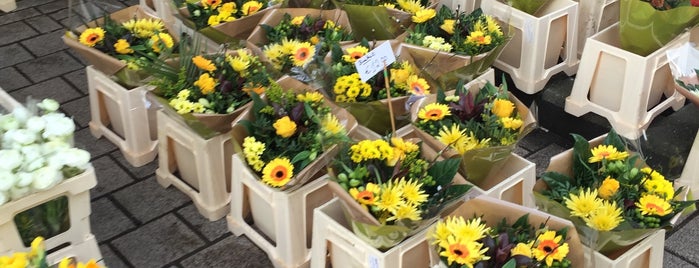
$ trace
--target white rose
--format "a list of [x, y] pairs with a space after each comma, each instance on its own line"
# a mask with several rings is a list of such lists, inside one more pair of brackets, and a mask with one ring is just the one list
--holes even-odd
[[60, 182], [62, 179], [62, 175], [61, 171], [53, 167], [49, 166], [46, 166], [41, 168], [34, 171], [33, 176], [32, 188], [38, 191], [43, 191], [49, 189]]
[[32, 184], [33, 180], [33, 173], [25, 172], [20, 172], [15, 174], [16, 178], [15, 187], [27, 187]]
[[41, 145], [37, 144], [29, 144], [31, 145], [27, 145], [20, 148], [20, 152], [23, 154], [24, 158], [24, 162], [30, 162], [42, 157], [42, 150]]
[[12, 112], [12, 114], [15, 118], [20, 124], [20, 125], [24, 125], [24, 124], [31, 115], [31, 114], [28, 109], [27, 109], [24, 107], [16, 107]]
[[53, 113], [42, 116], [42, 117], [46, 123], [45, 129], [42, 135], [45, 139], [53, 140], [57, 139], [66, 140], [72, 135], [75, 130], [75, 125], [72, 119], [65, 117], [65, 115], [58, 113]]
[[20, 127], [20, 123], [11, 114], [6, 114], [1, 116], [0, 117], [0, 130], [7, 131], [7, 130], [16, 129]]
[[25, 162], [22, 168], [24, 171], [28, 172], [32, 172], [47, 165], [47, 159], [46, 159], [42, 157], [40, 158], [38, 158], [30, 162]]
[[52, 154], [57, 151], [65, 149], [71, 148], [70, 144], [64, 141], [60, 140], [49, 140], [51, 141], [47, 141], [42, 144], [42, 151], [44, 155]]
[[0, 171], [0, 192], [5, 191], [7, 191], [14, 186], [16, 182], [16, 178], [13, 173], [3, 170], [4, 171]]
[[9, 192], [11, 200], [16, 200], [31, 194], [31, 188], [29, 187], [14, 187], [9, 190]]
[[58, 164], [58, 168], [65, 166], [78, 168], [82, 170], [86, 169], [89, 163], [90, 159], [90, 153], [84, 150], [76, 148], [71, 148], [63, 150], [57, 151], [54, 155], [50, 157], [49, 161], [49, 165], [54, 165]]
[[43, 99], [42, 102], [38, 103], [37, 106], [45, 111], [49, 113], [54, 112], [59, 109], [60, 104], [56, 101], [52, 99], [50, 99], [46, 98], [48, 99]]
[[14, 146], [20, 145], [20, 146], [32, 144], [32, 143], [36, 142], [38, 137], [36, 133], [25, 129], [14, 129], [6, 132], [3, 136], [3, 147], [8, 148], [17, 148]]
[[0, 150], [0, 159], [3, 161], [0, 161], [0, 170], [8, 171], [9, 172], [13, 171], [20, 166], [23, 162], [23, 157], [19, 150], [13, 149], [8, 149], [4, 150]]
[[27, 120], [26, 125], [26, 129], [36, 133], [43, 131], [46, 125], [46, 122], [41, 117], [35, 116], [33, 116], [28, 119]]

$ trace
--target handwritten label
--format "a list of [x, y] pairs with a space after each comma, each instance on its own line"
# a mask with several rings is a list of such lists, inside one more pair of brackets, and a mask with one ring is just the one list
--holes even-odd
[[383, 70], [384, 66], [388, 66], [397, 60], [396, 59], [389, 42], [385, 42], [380, 45], [359, 59], [355, 62], [355, 66], [360, 77], [363, 82], [365, 82], [374, 76], [379, 72]]

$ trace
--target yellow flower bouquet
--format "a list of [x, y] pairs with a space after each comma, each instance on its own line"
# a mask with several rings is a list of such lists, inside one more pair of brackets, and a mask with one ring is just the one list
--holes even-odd
[[697, 201], [682, 201], [682, 187], [676, 189], [672, 182], [657, 171], [645, 166], [640, 156], [627, 151], [624, 141], [613, 130], [603, 139], [599, 138], [590, 143], [581, 136], [573, 134], [575, 142], [573, 149], [565, 152], [552, 159], [547, 172], [543, 174], [535, 186], [535, 197], [538, 207], [557, 216], [570, 219], [575, 225], [587, 246], [604, 254], [612, 254], [623, 247], [634, 244], [644, 238], [658, 228], [671, 227], [678, 214]]
[[66, 45], [74, 49], [98, 70], [109, 76], [116, 74], [120, 81], [128, 86], [138, 86], [146, 75], [134, 76], [134, 73], [140, 70], [139, 66], [153, 58], [169, 56], [175, 47], [178, 38], [169, 34], [163, 22], [157, 17], [146, 12], [138, 6], [134, 6], [113, 13], [100, 19], [88, 23], [76, 29], [77, 35], [70, 31], [62, 38]]
[[258, 176], [262, 182], [272, 187], [290, 191], [303, 185], [314, 177], [334, 156], [338, 150], [336, 144], [349, 141], [348, 134], [354, 130], [356, 122], [347, 112], [332, 104], [320, 93], [313, 91], [305, 85], [286, 76], [277, 83], [271, 83], [263, 99], [253, 94], [252, 108], [242, 115], [232, 130], [234, 139], [237, 143], [236, 150], [245, 160], [252, 172]]
[[440, 267], [583, 267], [583, 251], [577, 232], [570, 222], [530, 208], [524, 207], [486, 196], [480, 196], [461, 204], [428, 231], [428, 239], [433, 245], [434, 250], [430, 252], [431, 263]]
[[483, 65], [490, 66], [498, 55], [487, 57], [490, 53], [498, 54], [507, 42], [508, 38], [502, 31], [495, 19], [482, 13], [481, 9], [477, 9], [471, 13], [467, 14], [458, 10], [454, 11], [443, 5], [436, 13], [433, 9], [429, 17], [416, 18], [414, 27], [408, 31], [404, 46], [415, 60], [418, 66], [425, 69], [432, 77], [437, 78], [443, 74], [473, 63], [480, 60], [484, 61]]
[[357, 236], [369, 244], [381, 250], [391, 248], [406, 238], [422, 230], [434, 222], [442, 211], [464, 195], [472, 187], [465, 184], [463, 178], [457, 175], [458, 159], [435, 160], [439, 158], [438, 153], [411, 140], [395, 137], [383, 139], [365, 139], [344, 147], [333, 162], [329, 164], [331, 178], [330, 187], [341, 200], [353, 231]]
[[31, 244], [29, 252], [16, 252], [9, 256], [0, 256], [0, 267], [7, 268], [46, 268], [50, 267], [65, 268], [99, 268], [103, 266], [98, 265], [94, 259], [89, 260], [85, 263], [77, 262], [72, 258], [64, 258], [56, 265], [49, 266], [46, 259], [47, 254], [43, 237], [39, 236], [39, 237], [34, 238]]
[[436, 7], [439, 1], [429, 0], [347, 0], [334, 2], [339, 7], [346, 11], [352, 26], [356, 33], [357, 40], [365, 39], [370, 40], [382, 40], [403, 39], [405, 35], [405, 30], [411, 27], [414, 21], [421, 21], [433, 15], [435, 5]]
[[416, 131], [426, 143], [435, 148], [450, 147], [444, 154], [448, 157], [456, 157], [461, 159], [460, 172], [466, 177], [468, 181], [480, 187], [490, 183], [485, 181], [489, 173], [503, 163], [514, 149], [518, 141], [531, 131], [535, 124], [535, 119], [527, 107], [507, 91], [505, 83], [499, 88], [489, 83], [482, 87], [474, 86], [467, 90], [463, 84], [459, 84], [454, 91], [446, 92], [440, 91], [423, 99], [420, 103], [414, 105], [411, 113]]

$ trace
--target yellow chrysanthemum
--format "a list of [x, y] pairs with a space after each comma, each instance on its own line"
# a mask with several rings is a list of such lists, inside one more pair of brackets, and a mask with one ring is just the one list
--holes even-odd
[[431, 87], [428, 85], [426, 80], [422, 78], [420, 78], [416, 75], [412, 75], [407, 78], [406, 83], [407, 83], [407, 87], [413, 95], [423, 96], [429, 93], [428, 89]]
[[273, 123], [273, 127], [275, 128], [276, 132], [276, 134], [284, 138], [287, 138], [291, 136], [296, 132], [297, 126], [295, 122], [291, 120], [289, 116], [284, 116]]
[[491, 44], [492, 40], [491, 36], [489, 35], [485, 35], [485, 33], [481, 31], [472, 31], [468, 37], [467, 36], [466, 43], [468, 43], [478, 45], [487, 45]]
[[435, 240], [431, 243], [433, 244], [437, 244], [446, 243], [447, 239], [451, 234], [451, 227], [449, 223], [452, 219], [456, 217], [452, 216], [451, 216], [441, 220], [435, 225], [434, 230], [430, 235]]
[[263, 182], [271, 186], [276, 187], [281, 187], [285, 185], [290, 181], [293, 176], [293, 171], [294, 167], [291, 163], [288, 158], [275, 158], [267, 164], [264, 168], [262, 172], [263, 174], [262, 178]]
[[242, 7], [242, 13], [244, 16], [248, 16], [257, 13], [263, 6], [263, 4], [257, 1], [251, 1], [244, 3]]
[[565, 203], [567, 207], [571, 210], [571, 215], [586, 218], [594, 211], [602, 206], [603, 200], [598, 198], [597, 190], [590, 190], [586, 191], [581, 189], [578, 195], [570, 193], [569, 198], [565, 198]]
[[343, 126], [335, 115], [329, 113], [324, 116], [323, 117], [321, 121], [321, 130], [331, 135], [335, 135], [338, 134], [343, 133], [345, 129], [344, 128]]
[[467, 134], [465, 133], [456, 143], [451, 145], [455, 149], [456, 149], [459, 154], [463, 154], [469, 151], [476, 149], [485, 148], [489, 147], [490, 138], [482, 139], [478, 139], [472, 131]]
[[406, 204], [412, 206], [418, 206], [427, 200], [428, 196], [422, 188], [422, 184], [416, 181], [412, 180], [406, 180], [402, 178], [397, 182], [397, 186], [402, 193], [403, 198], [406, 200]]
[[281, 70], [286, 59], [288, 58], [286, 53], [284, 51], [284, 47], [280, 44], [272, 44], [264, 47], [263, 53], [272, 64], [275, 69], [280, 70]]
[[302, 24], [306, 16], [297, 16], [291, 19], [290, 24], [294, 25], [298, 25], [297, 26]]
[[437, 12], [433, 9], [422, 9], [424, 10], [417, 11], [412, 17], [412, 21], [415, 23], [422, 23], [427, 21], [435, 17]]
[[398, 207], [392, 214], [394, 214], [386, 219], [388, 221], [393, 221], [406, 220], [417, 221], [422, 219], [421, 214], [420, 216], [420, 211], [417, 206], [408, 204], [401, 203]]
[[323, 96], [321, 93], [317, 92], [306, 92], [296, 96], [297, 101], [304, 102], [311, 102], [309, 103], [319, 102], [323, 100]]
[[364, 56], [368, 52], [368, 48], [360, 45], [354, 47], [348, 48], [346, 54], [342, 57], [344, 61], [348, 62], [349, 63], [353, 63], [357, 60]]
[[493, 17], [489, 15], [485, 15], [486, 23], [486, 28], [488, 32], [492, 34], [496, 34], [498, 36], [502, 36], [503, 34], [500, 26], [497, 22]]
[[167, 33], [158, 33], [157, 35], [153, 35], [150, 40], [151, 42], [151, 47], [153, 51], [157, 53], [161, 52], [161, 46], [163, 46], [166, 48], [172, 48], [174, 44], [174, 40], [173, 40], [172, 36]]
[[215, 26], [221, 23], [222, 19], [222, 17], [217, 15], [213, 15], [208, 18], [207, 23], [208, 26]]
[[619, 152], [615, 146], [611, 145], [599, 145], [591, 150], [592, 157], [589, 158], [588, 162], [591, 163], [599, 162], [606, 158], [608, 161], [623, 160], [629, 156], [628, 152]]
[[664, 179], [648, 179], [643, 182], [644, 189], [645, 189], [647, 193], [651, 193], [659, 196], [664, 197], [664, 199], [668, 201], [674, 199], [675, 191], [671, 182]]
[[437, 121], [442, 119], [446, 116], [451, 115], [451, 111], [450, 111], [448, 106], [444, 104], [436, 103], [431, 103], [420, 109], [418, 113], [418, 118], [423, 120], [421, 122], [433, 121]]
[[443, 30], [449, 34], [454, 34], [454, 30], [455, 20], [451, 19], [445, 19], [443, 23], [440, 27]]
[[382, 6], [389, 9], [394, 9], [396, 8], [395, 4], [389, 3], [384, 3], [378, 6]]
[[617, 193], [618, 190], [620, 186], [619, 182], [615, 179], [610, 176], [607, 176], [603, 181], [598, 190], [598, 193], [599, 197], [608, 200]]
[[79, 38], [79, 42], [84, 45], [91, 47], [93, 47], [104, 39], [105, 32], [102, 28], [98, 27], [94, 28], [91, 28], [87, 29], [82, 33], [81, 34]]
[[229, 62], [230, 65], [236, 72], [241, 73], [248, 69], [251, 63], [250, 59], [239, 56], [235, 56], [237, 57], [232, 57]]
[[473, 241], [479, 240], [485, 236], [490, 230], [485, 224], [480, 217], [467, 220], [460, 217], [455, 218], [451, 225], [452, 225], [451, 229], [455, 237], [456, 237], [460, 240]]
[[515, 109], [515, 107], [514, 103], [506, 99], [497, 99], [493, 102], [492, 113], [495, 115], [500, 118], [503, 118], [510, 117]]
[[157, 33], [164, 31], [164, 24], [161, 20], [157, 19], [149, 18], [144, 19], [132, 19], [123, 23], [121, 25], [129, 31], [133, 33], [139, 38], [149, 38]]
[[198, 80], [193, 83], [193, 85], [199, 87], [202, 94], [207, 95], [213, 93], [215, 89], [216, 84], [216, 80], [207, 73], [202, 73], [204, 74], [201, 74]]
[[401, 9], [409, 13], [414, 14], [418, 12], [419, 11], [424, 9], [422, 5], [420, 4], [419, 0], [397, 0], [397, 3]]
[[533, 256], [532, 252], [533, 242], [532, 242], [528, 244], [524, 243], [518, 243], [515, 247], [511, 249], [511, 255], [517, 255], [524, 256], [530, 258], [534, 257]]
[[200, 55], [198, 55], [194, 57], [193, 56], [192, 61], [196, 67], [197, 66], [200, 69], [208, 72], [212, 72], [216, 70], [217, 69], [216, 67], [211, 60], [207, 59]]
[[672, 212], [672, 208], [670, 204], [663, 198], [653, 194], [646, 194], [641, 197], [639, 201], [635, 203], [636, 207], [640, 210], [642, 215], [661, 216], [661, 217], [667, 215]]
[[308, 42], [300, 42], [294, 49], [292, 55], [290, 56], [295, 66], [304, 66], [311, 61], [315, 52], [315, 47]]
[[595, 210], [586, 218], [584, 220], [588, 226], [596, 230], [603, 231], [608, 231], [613, 229], [617, 227], [623, 220], [622, 216], [622, 211], [619, 207], [615, 202], [603, 201], [601, 206]]
[[451, 127], [445, 126], [440, 130], [436, 138], [441, 142], [447, 145], [454, 145], [458, 143], [461, 138], [465, 136], [466, 129], [461, 130], [458, 124], [452, 124]]
[[411, 153], [416, 151], [420, 149], [418, 145], [412, 142], [404, 140], [404, 139], [396, 137], [392, 137], [391, 139], [391, 143], [396, 149], [400, 150], [405, 153]]
[[265, 144], [256, 140], [255, 137], [249, 136], [244, 138], [243, 144], [242, 146], [244, 155], [249, 166], [251, 166], [254, 170], [260, 172], [264, 164], [260, 157], [264, 152], [265, 148]]
[[134, 52], [129, 43], [126, 39], [118, 39], [114, 46], [115, 51], [120, 54], [130, 54]]
[[533, 254], [537, 261], [544, 261], [549, 267], [552, 266], [554, 260], [559, 261], [563, 260], [569, 252], [569, 247], [567, 243], [559, 244], [563, 237], [559, 235], [557, 236], [555, 231], [546, 231], [546, 232], [538, 236], [535, 245], [536, 245], [532, 251]]
[[402, 193], [399, 188], [395, 185], [389, 183], [389, 184], [382, 185], [382, 188], [378, 203], [376, 205], [378, 208], [385, 211], [394, 212], [399, 208], [399, 206], [403, 204], [403, 201], [401, 197]]
[[649, 167], [645, 167], [641, 169], [641, 173], [642, 172], [649, 175], [652, 180], [665, 180], [665, 177], [661, 174], [658, 172], [654, 170]]
[[[324, 29], [332, 29], [336, 28], [336, 23], [334, 21], [330, 20], [326, 20], [324, 25], [323, 28]], [[341, 27], [342, 26], [337, 26], [337, 29], [340, 29]]]
[[499, 119], [504, 128], [508, 129], [517, 130], [523, 125], [523, 121], [520, 119], [509, 117], [504, 117]]
[[449, 236], [444, 246], [445, 250], [440, 252], [440, 256], [446, 257], [449, 265], [455, 262], [468, 268], [473, 268], [473, 265], [479, 261], [489, 259], [489, 257], [483, 255], [489, 248], [482, 248], [483, 245], [474, 241], [466, 240], [457, 240], [456, 238]]

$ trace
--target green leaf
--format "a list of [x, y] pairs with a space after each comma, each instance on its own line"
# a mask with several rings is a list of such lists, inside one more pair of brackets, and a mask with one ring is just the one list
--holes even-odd
[[622, 139], [614, 130], [615, 129], [611, 129], [604, 141], [603, 144], [607, 145], [611, 145], [615, 147], [618, 151], [625, 151], [627, 150], [625, 142]]
[[458, 170], [461, 160], [460, 158], [453, 158], [440, 161], [436, 161], [428, 170], [428, 175], [432, 176], [435, 181], [436, 181], [438, 185], [445, 185], [450, 184]]
[[311, 152], [309, 151], [302, 151], [300, 152], [294, 156], [294, 157], [291, 161], [292, 164], [296, 163], [302, 160], [307, 160], [308, 162], [308, 157], [310, 156]]
[[503, 268], [516, 268], [516, 260], [513, 258], [509, 259], [502, 267]]
[[575, 185], [591, 185], [585, 182], [590, 182], [594, 179], [594, 174], [588, 165], [588, 160], [592, 155], [589, 142], [583, 137], [577, 134], [572, 134], [574, 140], [573, 153], [573, 174], [575, 182]]

